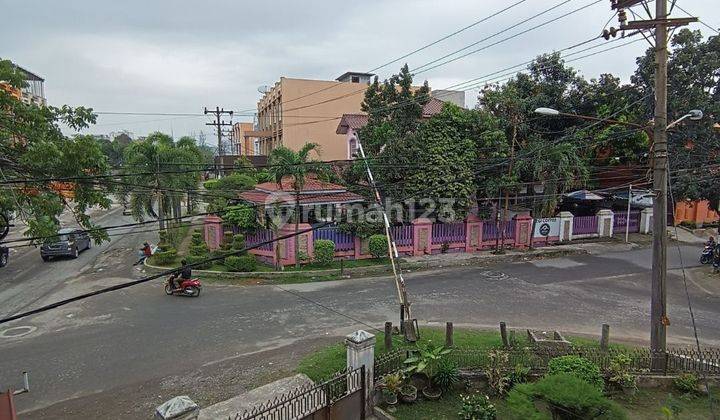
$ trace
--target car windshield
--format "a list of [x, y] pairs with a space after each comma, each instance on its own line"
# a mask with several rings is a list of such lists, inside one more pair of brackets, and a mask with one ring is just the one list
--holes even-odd
[[46, 239], [45, 242], [47, 244], [51, 244], [60, 242], [67, 241], [69, 240], [69, 236], [66, 234], [60, 234], [62, 235], [57, 235]]

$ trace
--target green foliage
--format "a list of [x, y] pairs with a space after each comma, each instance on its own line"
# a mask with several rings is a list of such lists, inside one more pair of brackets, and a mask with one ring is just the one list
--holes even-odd
[[[545, 377], [536, 383], [522, 384], [515, 387], [508, 395], [507, 402], [514, 419], [528, 419], [535, 420], [556, 418], [563, 419], [590, 419], [619, 420], [627, 417], [620, 407], [606, 398], [598, 388], [569, 373], [557, 373]], [[551, 412], [538, 410], [538, 406], [543, 406], [542, 402], [556, 414], [551, 416]]]
[[610, 374], [609, 381], [625, 388], [637, 388], [636, 384], [637, 380], [636, 376], [631, 374], [630, 369], [632, 360], [627, 354], [619, 354], [610, 361], [609, 370]]
[[554, 358], [549, 361], [548, 366], [548, 375], [552, 375], [560, 373], [567, 373], [575, 376], [601, 391], [604, 389], [604, 381], [599, 368], [596, 364], [582, 357], [573, 355], [568, 355]]
[[683, 410], [682, 404], [675, 398], [669, 393], [666, 403], [661, 407], [661, 411], [665, 418], [667, 420], [679, 419], [680, 414]]
[[209, 254], [209, 250], [203, 239], [201, 231], [194, 231], [191, 238], [191, 243], [188, 250], [188, 254], [191, 256], [201, 256], [205, 257]]
[[170, 248], [165, 251], [156, 252], [153, 256], [153, 261], [158, 264], [164, 266], [170, 265], [176, 261], [177, 257], [177, 252], [174, 248]]
[[200, 245], [204, 244], [204, 242], [203, 235], [201, 231], [195, 231], [192, 233], [191, 240], [191, 245]]
[[431, 343], [428, 343], [424, 345], [418, 345], [417, 353], [403, 361], [407, 366], [405, 370], [408, 374], [417, 373], [424, 373], [431, 379], [435, 376], [440, 364], [452, 350], [443, 346], [436, 346]]
[[403, 381], [403, 376], [399, 373], [391, 373], [383, 376], [381, 380], [381, 384], [389, 391], [394, 394], [398, 393]]
[[244, 232], [249, 232], [258, 227], [257, 218], [257, 213], [255, 208], [246, 204], [238, 204], [240, 205], [230, 206], [226, 208], [222, 216], [223, 221], [239, 228]]
[[224, 263], [228, 270], [232, 272], [251, 272], [257, 270], [257, 261], [254, 255], [250, 254], [239, 256], [229, 256], [225, 257]]
[[684, 373], [673, 379], [673, 385], [677, 390], [687, 394], [693, 394], [697, 393], [698, 389], [698, 378], [696, 374], [690, 373]]
[[372, 235], [382, 233], [384, 229], [382, 222], [370, 222], [361, 217], [360, 220], [354, 221], [351, 223], [343, 223], [339, 224], [338, 229], [345, 233], [351, 234], [360, 238], [368, 238]]
[[388, 247], [387, 236], [379, 234], [375, 234], [370, 236], [369, 241], [369, 251], [374, 258], [380, 258], [384, 257], [388, 255]]
[[458, 415], [461, 419], [468, 420], [495, 420], [497, 415], [496, 408], [490, 401], [489, 397], [480, 393], [474, 393], [474, 394], [462, 396], [462, 404], [461, 409]]
[[334, 259], [335, 245], [334, 241], [328, 240], [324, 240], [320, 239], [315, 241], [313, 245], [314, 251], [315, 260], [320, 264], [326, 265], [332, 263]]
[[518, 384], [527, 383], [531, 369], [531, 368], [519, 364], [514, 367], [514, 369], [509, 373], [508, 377], [510, 384], [510, 386], [514, 386]]
[[450, 391], [459, 381], [459, 373], [458, 364], [454, 361], [444, 358], [438, 364], [434, 374], [430, 379], [435, 386], [444, 391]]
[[203, 262], [209, 257], [206, 255], [189, 255], [184, 257], [185, 261], [190, 265], [200, 263], [199, 265], [192, 267], [195, 269], [209, 269], [213, 262]]
[[493, 394], [497, 396], [502, 396], [507, 392], [511, 385], [510, 379], [507, 375], [509, 356], [508, 352], [501, 350], [488, 350], [489, 365], [485, 373], [486, 373], [489, 387]]
[[231, 249], [237, 251], [244, 249], [246, 244], [245, 239], [245, 235], [241, 234], [238, 234], [234, 235], [232, 240]]
[[[224, 220], [230, 223], [237, 223], [249, 230], [255, 228], [255, 215], [254, 210], [251, 214], [244, 209], [252, 208], [245, 204], [231, 207], [227, 207], [230, 200], [236, 199], [241, 192], [249, 190], [253, 188], [257, 182], [252, 173], [248, 172], [234, 172], [219, 179], [209, 180], [204, 183], [204, 186], [212, 195], [206, 211], [210, 212], [222, 214]], [[230, 208], [235, 209], [229, 219], [224, 212]]]

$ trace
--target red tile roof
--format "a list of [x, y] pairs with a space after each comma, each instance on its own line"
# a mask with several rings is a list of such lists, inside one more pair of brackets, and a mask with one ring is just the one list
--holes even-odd
[[368, 115], [364, 114], [343, 114], [343, 115], [339, 124], [336, 131], [336, 134], [346, 134], [349, 129], [357, 130], [365, 126], [368, 122]]
[[[319, 180], [312, 176], [306, 179], [304, 187], [301, 191], [299, 200], [301, 205], [328, 204], [340, 204], [360, 202], [364, 201], [363, 197], [357, 194], [350, 192], [343, 186]], [[242, 200], [261, 205], [269, 205], [279, 203], [284, 206], [291, 205], [295, 205], [296, 196], [292, 184], [292, 178], [289, 176], [283, 178], [281, 186], [274, 182], [267, 182], [256, 185], [254, 190], [242, 192], [238, 195]]]
[[[304, 186], [301, 192], [319, 192], [336, 191], [340, 190], [345, 191], [346, 187], [339, 185], [319, 180], [312, 175], [311, 175], [306, 178]], [[284, 176], [279, 186], [277, 182], [266, 182], [255, 185], [255, 189], [268, 192], [283, 191], [290, 192], [294, 192], [293, 181], [292, 176]]]
[[[368, 115], [364, 114], [343, 114], [340, 122], [336, 130], [336, 134], [346, 134], [350, 129], [357, 130], [368, 124]], [[441, 112], [443, 106], [445, 102], [436, 98], [432, 98], [423, 106], [422, 113], [422, 118], [429, 118]]]

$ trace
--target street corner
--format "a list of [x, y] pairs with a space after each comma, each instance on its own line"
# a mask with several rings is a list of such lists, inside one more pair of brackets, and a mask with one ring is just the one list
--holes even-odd
[[686, 270], [686, 272], [690, 287], [695, 287], [707, 295], [715, 297], [720, 297], [720, 273], [714, 273], [712, 266], [699, 266], [701, 267], [696, 267]]

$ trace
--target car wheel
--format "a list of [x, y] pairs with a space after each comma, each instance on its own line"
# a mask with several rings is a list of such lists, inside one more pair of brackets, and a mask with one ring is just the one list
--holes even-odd
[[4, 267], [7, 265], [8, 259], [8, 255], [4, 253], [2, 254], [0, 254], [0, 267]]
[[49, 261], [51, 257], [49, 256], [43, 255], [41, 256], [43, 260], [44, 261], [46, 262]]
[[73, 250], [73, 252], [71, 256], [73, 257], [71, 258], [78, 258], [79, 254], [78, 248], [76, 246]]

